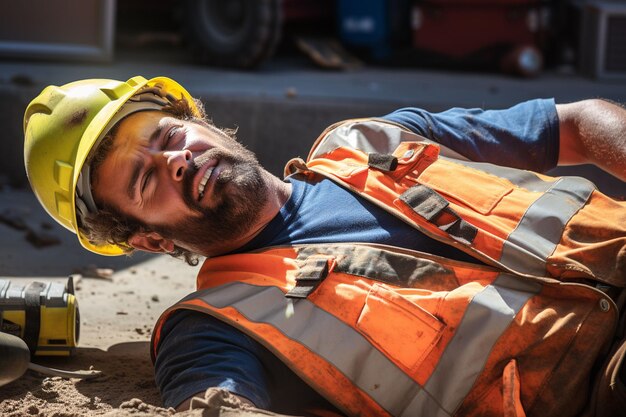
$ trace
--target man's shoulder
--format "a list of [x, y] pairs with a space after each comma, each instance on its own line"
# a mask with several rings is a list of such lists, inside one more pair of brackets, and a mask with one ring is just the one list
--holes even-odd
[[468, 159], [450, 148], [410, 130], [398, 122], [381, 118], [369, 118], [365, 119], [350, 119], [333, 124], [322, 133], [313, 145], [308, 158], [310, 160], [329, 153], [336, 149], [343, 147], [359, 150], [366, 153], [392, 154], [402, 142], [424, 142], [437, 145], [441, 155], [454, 159], [464, 160]]
[[360, 150], [367, 153], [376, 153], [387, 154], [392, 153], [402, 141], [415, 141], [427, 139], [410, 131], [399, 124], [382, 118], [360, 118], [358, 119], [350, 119], [338, 122], [328, 127], [316, 140], [309, 155], [309, 159], [328, 153], [340, 147], [346, 147]]

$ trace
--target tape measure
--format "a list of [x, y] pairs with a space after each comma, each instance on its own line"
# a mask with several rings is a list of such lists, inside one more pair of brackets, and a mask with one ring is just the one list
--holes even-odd
[[51, 282], [34, 282], [24, 285], [17, 285], [9, 280], [0, 280], [0, 331], [16, 336], [24, 340], [32, 355], [49, 356], [68, 356], [74, 353], [79, 338], [80, 320], [78, 304], [74, 294], [73, 278], [70, 276], [66, 284]]

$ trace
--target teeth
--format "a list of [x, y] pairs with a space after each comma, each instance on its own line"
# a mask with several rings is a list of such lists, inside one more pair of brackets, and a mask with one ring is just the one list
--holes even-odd
[[212, 167], [207, 169], [207, 170], [203, 176], [198, 186], [199, 198], [200, 200], [204, 195], [204, 190], [207, 183], [211, 175], [214, 168]]

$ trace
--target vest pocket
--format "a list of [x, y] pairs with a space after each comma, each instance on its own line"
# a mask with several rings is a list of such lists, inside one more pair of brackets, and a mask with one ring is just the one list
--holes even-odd
[[495, 176], [475, 169], [444, 161], [440, 161], [438, 165], [430, 165], [419, 178], [420, 182], [432, 188], [441, 194], [452, 198], [482, 214], [487, 214], [508, 194], [514, 189], [508, 181]]
[[379, 349], [393, 361], [410, 371], [414, 371], [424, 360], [441, 337], [445, 324], [419, 306], [393, 291], [379, 284], [374, 284], [370, 290], [365, 300], [365, 304], [355, 326]]

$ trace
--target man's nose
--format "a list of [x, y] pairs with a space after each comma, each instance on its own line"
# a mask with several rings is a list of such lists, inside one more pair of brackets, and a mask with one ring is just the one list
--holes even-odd
[[172, 178], [176, 181], [181, 181], [192, 157], [191, 151], [184, 149], [186, 150], [168, 151], [162, 153], [165, 159], [167, 164], [167, 168]]

